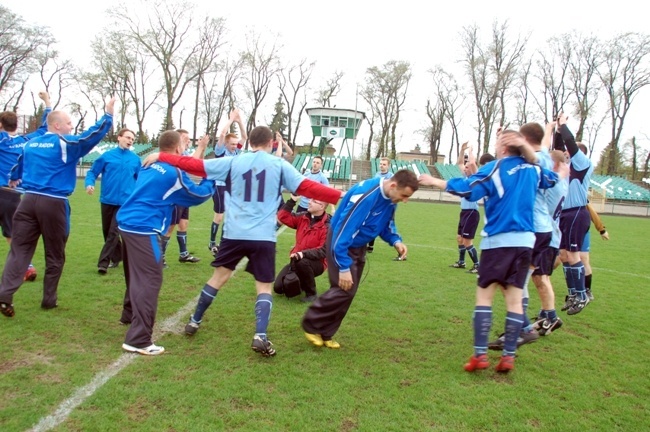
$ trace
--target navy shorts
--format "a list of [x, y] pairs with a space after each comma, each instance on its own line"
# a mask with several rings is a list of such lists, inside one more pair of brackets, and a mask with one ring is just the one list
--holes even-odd
[[529, 270], [532, 257], [532, 249], [524, 247], [506, 247], [483, 250], [480, 257], [480, 269], [478, 279], [478, 287], [485, 288], [496, 282], [504, 287], [511, 285], [519, 288], [523, 288]]
[[248, 263], [246, 267], [246, 271], [252, 274], [256, 281], [264, 283], [273, 283], [275, 280], [275, 266], [276, 246], [275, 242], [268, 241], [244, 240], [222, 239], [218, 254], [211, 264], [214, 267], [224, 267], [234, 271], [237, 265], [244, 257], [248, 257]]
[[562, 233], [560, 248], [572, 252], [581, 252], [586, 233], [589, 231], [591, 221], [589, 213], [586, 207], [577, 207], [562, 211], [560, 218], [560, 229]]
[[2, 230], [2, 235], [6, 238], [12, 238], [13, 217], [20, 202], [20, 193], [11, 191], [0, 190], [0, 226]]
[[226, 185], [218, 185], [215, 187], [215, 191], [212, 197], [213, 203], [213, 209], [214, 213], [222, 214], [225, 213], [225, 199]]
[[463, 238], [470, 239], [474, 239], [475, 235], [477, 229], [479, 224], [480, 218], [479, 212], [477, 210], [469, 209], [464, 209], [466, 210], [461, 210], [460, 214], [458, 227], [457, 234]]
[[543, 257], [546, 251], [550, 246], [552, 238], [552, 231], [547, 233], [535, 233], [536, 240], [533, 249], [531, 264], [534, 268], [538, 268]]
[[540, 258], [538, 267], [531, 273], [535, 276], [546, 275], [551, 276], [553, 272], [554, 266], [555, 261], [559, 253], [559, 249], [549, 246], [542, 252]]
[[176, 205], [175, 205], [173, 211], [171, 225], [175, 225], [179, 224], [180, 220], [184, 219], [189, 220], [189, 208]]

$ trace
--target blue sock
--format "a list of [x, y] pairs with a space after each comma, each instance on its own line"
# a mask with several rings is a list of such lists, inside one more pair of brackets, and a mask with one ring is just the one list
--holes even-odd
[[200, 295], [194, 314], [191, 318], [194, 323], [200, 323], [205, 312], [209, 307], [218, 293], [218, 290], [206, 284], [203, 288]]
[[211, 243], [215, 243], [216, 242], [216, 238], [219, 227], [219, 224], [214, 222], [212, 222], [211, 229], [210, 237], [210, 241]]
[[459, 258], [458, 262], [460, 263], [464, 263], [465, 259], [465, 255], [466, 249], [464, 245], [459, 245], [458, 248], [459, 254]]
[[585, 277], [585, 272], [583, 263], [580, 261], [570, 266], [569, 270], [572, 274], [573, 279], [574, 283], [574, 287], [576, 294], [580, 300], [586, 300]]
[[523, 314], [520, 314], [508, 311], [507, 313], [505, 325], [505, 340], [503, 354], [504, 355], [514, 356], [516, 350], [517, 344], [517, 340], [519, 336], [522, 326], [523, 320]]
[[568, 290], [569, 295], [571, 296], [575, 295], [575, 283], [573, 279], [573, 274], [570, 270], [571, 265], [567, 262], [568, 263], [563, 263], [563, 269]]
[[473, 245], [468, 248], [467, 247], [467, 252], [469, 255], [474, 264], [478, 264], [478, 255], [476, 250], [474, 246]]
[[266, 340], [266, 335], [271, 313], [272, 307], [272, 295], [270, 294], [262, 293], [257, 296], [257, 300], [255, 304], [256, 328], [256, 334]]
[[549, 321], [554, 322], [558, 319], [557, 314], [555, 309], [550, 310], [544, 311], [546, 315], [545, 318], [547, 318]]
[[489, 306], [476, 306], [473, 315], [474, 341], [474, 350], [476, 356], [488, 353], [487, 352], [488, 340], [492, 322], [492, 308]]
[[179, 246], [180, 255], [182, 256], [187, 255], [188, 251], [187, 250], [187, 233], [185, 232], [177, 231], [177, 235], [176, 236]]
[[163, 256], [165, 256], [168, 245], [170, 238], [171, 237], [165, 236], [161, 236], [162, 238], [162, 252]]

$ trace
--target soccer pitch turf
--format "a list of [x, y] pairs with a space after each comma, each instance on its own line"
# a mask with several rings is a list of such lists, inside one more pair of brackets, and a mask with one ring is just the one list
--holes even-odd
[[[565, 324], [560, 330], [518, 350], [515, 371], [505, 376], [493, 372], [500, 353], [490, 352], [491, 369], [470, 374], [461, 369], [473, 350], [472, 321], [476, 276], [449, 267], [457, 258], [455, 237], [459, 205], [412, 202], [398, 205], [397, 226], [409, 249], [408, 260], [394, 263], [395, 250], [379, 240], [368, 260], [362, 285], [336, 338], [342, 345], [340, 351], [314, 347], [304, 339], [299, 323], [307, 306], [298, 300], [275, 296], [269, 334], [279, 354], [264, 359], [249, 348], [255, 326], [253, 277], [240, 269], [217, 297], [196, 336], [187, 337], [182, 332], [200, 289], [212, 273], [207, 243], [212, 215], [211, 201], [190, 210], [189, 249], [203, 260], [196, 264], [178, 263], [175, 237], [170, 242], [167, 257], [169, 263], [159, 301], [156, 342], [168, 350], [162, 356], [147, 358], [121, 352], [125, 327], [118, 324], [124, 290], [123, 268], [113, 269], [105, 277], [97, 274], [96, 262], [102, 243], [98, 194], [87, 196], [80, 184], [71, 198], [72, 228], [67, 247], [66, 265], [59, 287], [59, 308], [47, 311], [40, 310], [44, 261], [41, 241], [34, 262], [39, 274], [36, 282], [24, 284], [14, 297], [16, 316], [11, 319], [0, 316], [2, 347], [0, 351], [0, 430], [113, 431], [259, 431], [412, 431], [517, 430], [530, 431], [603, 430], [648, 430], [650, 423], [650, 382], [645, 360], [650, 357], [649, 331], [645, 324], [650, 302], [647, 287], [650, 278], [644, 269], [649, 219], [602, 215], [612, 240], [605, 242], [592, 230], [593, 303], [577, 316], [559, 313]], [[286, 264], [295, 233], [289, 229], [278, 235], [277, 270]], [[501, 295], [495, 296], [493, 336], [503, 331], [505, 309]], [[566, 291], [561, 270], [552, 276], [558, 311]], [[529, 317], [539, 309], [539, 299], [532, 286]], [[317, 278], [320, 294], [327, 289], [326, 277]], [[2, 243], [0, 253], [5, 258], [8, 247]]]

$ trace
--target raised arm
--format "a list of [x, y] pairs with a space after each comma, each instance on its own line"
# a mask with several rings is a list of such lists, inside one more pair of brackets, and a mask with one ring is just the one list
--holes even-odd
[[193, 154], [192, 157], [196, 158], [197, 159], [202, 159], [204, 158], [206, 149], [210, 139], [209, 135], [206, 134], [198, 140], [197, 144], [197, 148]]
[[464, 142], [461, 146], [460, 150], [459, 151], [459, 155], [457, 161], [457, 165], [462, 169], [464, 166], [465, 162], [464, 157], [465, 153], [467, 150], [468, 146], [468, 142]]

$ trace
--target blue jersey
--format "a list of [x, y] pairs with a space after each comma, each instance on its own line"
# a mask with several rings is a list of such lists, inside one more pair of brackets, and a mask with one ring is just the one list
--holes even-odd
[[[304, 177], [306, 178], [324, 185], [329, 186], [329, 182], [323, 173], [320, 169], [316, 174], [311, 171], [305, 172]], [[305, 197], [301, 197], [299, 203], [299, 207], [307, 208], [310, 199]]]
[[481, 243], [481, 250], [504, 247], [533, 247], [535, 242], [533, 215], [536, 193], [538, 188], [548, 188], [554, 186], [558, 178], [557, 174], [534, 164], [527, 163], [523, 158], [516, 156], [511, 156], [491, 162], [480, 168], [478, 172], [467, 178], [454, 178], [447, 182], [447, 191], [473, 201], [477, 201], [482, 198], [487, 198], [485, 202], [485, 224], [481, 234], [484, 238]]
[[560, 222], [560, 216], [564, 202], [567, 196], [569, 184], [568, 179], [564, 179], [559, 179], [554, 187], [546, 190], [545, 197], [548, 208], [551, 212], [552, 224], [552, 237], [550, 246], [556, 248], [560, 248], [561, 232], [559, 224]]
[[[552, 232], [553, 228], [552, 220], [550, 212], [551, 210], [548, 206], [545, 196], [546, 191], [538, 188], [536, 196], [534, 210], [534, 224], [536, 233], [545, 233]], [[538, 159], [538, 164], [543, 168], [551, 171], [553, 167], [553, 163], [547, 148], [542, 148], [541, 151], [536, 152]]]
[[47, 132], [47, 125], [46, 121], [47, 115], [51, 112], [51, 108], [46, 108], [43, 114], [42, 121], [42, 125], [35, 131], [29, 134], [13, 136], [4, 131], [0, 131], [0, 186], [8, 186], [10, 171], [16, 164], [19, 158], [22, 154], [25, 143], [34, 138], [42, 135]]
[[112, 125], [113, 117], [107, 113], [94, 125], [81, 135], [60, 135], [49, 132], [33, 139], [26, 143], [22, 155], [10, 175], [11, 180], [22, 179], [22, 186], [27, 193], [35, 193], [60, 198], [66, 198], [73, 192], [76, 185], [76, 165], [79, 159], [89, 153], [109, 131]]
[[140, 171], [133, 192], [121, 207], [117, 214], [118, 225], [121, 230], [138, 234], [149, 235], [157, 234], [164, 235], [168, 230], [172, 217], [172, 213], [175, 205], [186, 207], [194, 206], [202, 203], [211, 197], [214, 192], [214, 186], [212, 181], [203, 180], [198, 186], [193, 182], [186, 173], [166, 163], [158, 162], [153, 164], [148, 168]]
[[227, 210], [223, 227], [223, 237], [227, 239], [240, 240], [276, 241], [276, 216], [283, 188], [293, 193], [298, 189], [305, 177], [286, 161], [261, 150], [241, 154], [236, 157], [216, 158], [203, 161], [206, 175], [209, 180], [226, 182], [228, 192], [225, 197], [225, 206]]
[[594, 168], [588, 157], [581, 151], [577, 151], [577, 153], [571, 157], [570, 164], [569, 189], [567, 196], [564, 202], [564, 209], [568, 209], [582, 207], [586, 206], [588, 202], [588, 190], [590, 186], [590, 181]]
[[100, 202], [106, 204], [117, 206], [121, 206], [131, 194], [133, 192], [138, 174], [140, 170], [141, 164], [140, 158], [130, 149], [124, 149], [117, 147], [102, 154], [93, 164], [90, 170], [87, 172], [85, 180], [85, 187], [91, 186], [95, 186], [96, 179], [101, 175], [102, 179]]
[[348, 191], [342, 199], [330, 223], [332, 232], [332, 240], [331, 247], [333, 257], [340, 271], [349, 271], [352, 261], [348, 254], [348, 249], [364, 246], [369, 242], [379, 236], [392, 246], [402, 240], [397, 232], [394, 221], [394, 216], [397, 206], [385, 195], [382, 187], [384, 180], [378, 177], [357, 183]]
[[393, 177], [393, 173], [389, 171], [385, 172], [387, 173], [381, 173], [383, 172], [379, 171], [375, 174], [375, 178], [376, 177], [384, 179], [389, 179]]

